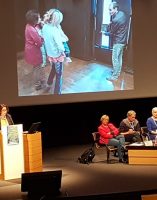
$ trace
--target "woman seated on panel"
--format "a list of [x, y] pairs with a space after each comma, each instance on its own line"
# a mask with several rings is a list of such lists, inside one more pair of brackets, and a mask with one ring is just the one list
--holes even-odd
[[9, 109], [7, 105], [3, 104], [0, 104], [0, 131], [2, 127], [2, 126], [13, 125], [14, 123], [10, 114], [8, 114]]
[[146, 123], [148, 131], [149, 131], [149, 135], [151, 140], [154, 140], [157, 135], [157, 107], [154, 107], [152, 110], [152, 116], [148, 118]]
[[107, 115], [103, 115], [100, 120], [101, 121], [101, 125], [98, 128], [98, 129], [100, 136], [99, 143], [101, 144], [105, 144], [113, 146], [116, 146], [118, 148], [118, 152], [119, 162], [124, 162], [123, 157], [123, 148], [125, 141], [125, 139], [123, 135], [119, 135], [119, 131], [118, 128], [117, 128], [112, 124], [114, 123], [109, 123], [109, 116]]

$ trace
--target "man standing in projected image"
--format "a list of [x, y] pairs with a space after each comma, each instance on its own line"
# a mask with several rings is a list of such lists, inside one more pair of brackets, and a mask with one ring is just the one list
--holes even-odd
[[111, 22], [108, 26], [107, 30], [109, 33], [111, 37], [113, 45], [112, 56], [112, 62], [113, 68], [112, 75], [106, 78], [106, 79], [110, 81], [114, 81], [118, 80], [119, 76], [120, 76], [121, 72], [123, 57], [123, 52], [127, 42], [128, 28], [128, 21], [126, 15], [123, 11], [119, 11], [119, 6], [117, 2], [113, 1], [109, 6], [109, 11], [111, 18]]

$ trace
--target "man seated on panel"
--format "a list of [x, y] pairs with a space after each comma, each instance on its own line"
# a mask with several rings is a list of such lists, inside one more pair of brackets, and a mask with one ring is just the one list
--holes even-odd
[[121, 135], [124, 135], [126, 143], [127, 142], [132, 143], [137, 142], [141, 142], [141, 136], [140, 138], [141, 128], [139, 122], [136, 118], [136, 112], [132, 110], [131, 110], [127, 112], [127, 117], [121, 121], [119, 128], [119, 131]]

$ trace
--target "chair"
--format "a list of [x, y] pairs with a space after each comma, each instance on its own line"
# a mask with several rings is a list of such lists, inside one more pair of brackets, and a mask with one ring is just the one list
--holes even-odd
[[143, 126], [142, 128], [141, 126], [141, 136], [143, 141], [150, 140], [148, 128], [147, 130], [147, 126]]
[[100, 149], [105, 147], [107, 151], [107, 163], [111, 163], [110, 157], [110, 153], [113, 152], [114, 154], [117, 150], [117, 147], [106, 145], [108, 144], [100, 144], [99, 141], [100, 136], [99, 132], [93, 132], [92, 134], [94, 142], [95, 147], [96, 149]]

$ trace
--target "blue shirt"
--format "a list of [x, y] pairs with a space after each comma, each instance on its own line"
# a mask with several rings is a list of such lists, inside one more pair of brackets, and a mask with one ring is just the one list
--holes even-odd
[[58, 57], [65, 51], [61, 35], [59, 28], [58, 28], [55, 26], [51, 24], [44, 24], [42, 31], [45, 44], [46, 51], [48, 56], [53, 58], [57, 58]]
[[157, 129], [157, 124], [155, 120], [151, 117], [150, 116], [147, 120], [146, 124], [147, 124], [148, 131], [151, 133], [151, 131], [156, 131]]

